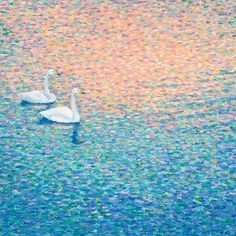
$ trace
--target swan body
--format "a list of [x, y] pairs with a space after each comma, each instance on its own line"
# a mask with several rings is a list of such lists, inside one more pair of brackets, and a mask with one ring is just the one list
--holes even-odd
[[43, 104], [52, 103], [56, 101], [56, 97], [55, 95], [51, 93], [47, 94], [43, 91], [35, 90], [37, 91], [32, 91], [28, 92], [20, 93], [18, 95], [22, 100], [30, 103], [39, 104]]
[[45, 118], [51, 121], [61, 123], [75, 123], [80, 121], [80, 118], [76, 120], [73, 120], [73, 114], [71, 109], [67, 107], [56, 107], [58, 108], [54, 108], [44, 111], [43, 111], [39, 113], [41, 115]]
[[50, 93], [48, 86], [48, 81], [51, 77], [51, 76], [56, 74], [55, 70], [49, 69], [45, 75], [44, 78], [44, 90], [40, 91], [39, 90], [27, 92], [19, 93], [18, 96], [24, 101], [35, 104], [45, 104], [52, 103], [56, 101], [56, 96], [52, 93]]
[[39, 113], [40, 116], [45, 118], [51, 121], [59, 123], [76, 123], [80, 122], [80, 116], [76, 106], [75, 95], [75, 93], [79, 92], [83, 93], [78, 89], [73, 89], [71, 95], [71, 109], [67, 107], [58, 107], [46, 110]]

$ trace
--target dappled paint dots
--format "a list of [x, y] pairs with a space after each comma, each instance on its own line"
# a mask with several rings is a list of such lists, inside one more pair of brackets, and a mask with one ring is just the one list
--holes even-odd
[[[72, 9], [69, 3], [58, 2], [48, 6], [40, 4], [35, 10], [26, 4], [17, 4], [6, 10], [13, 16], [5, 20], [5, 24], [11, 27], [25, 48], [19, 55], [24, 55], [25, 59], [34, 69], [36, 60], [40, 67], [56, 67], [64, 72], [65, 77], [75, 76], [83, 80], [84, 85], [91, 93], [95, 92], [93, 88], [96, 80], [100, 81], [100, 86], [103, 91], [102, 96], [106, 96], [106, 100], [109, 100], [109, 93], [118, 100], [122, 100], [127, 105], [141, 109], [152, 100], [147, 95], [160, 96], [166, 100], [187, 93], [198, 93], [201, 97], [201, 91], [195, 91], [195, 87], [200, 85], [202, 78], [207, 77], [208, 87], [212, 86], [212, 79], [223, 67], [233, 71], [233, 54], [229, 52], [233, 47], [233, 37], [225, 37], [233, 31], [229, 23], [231, 16], [227, 13], [223, 17], [218, 14], [222, 11], [227, 12], [231, 9], [232, 5], [210, 4], [207, 8], [202, 4], [192, 6], [186, 3], [173, 3], [169, 5], [152, 2], [127, 5], [120, 5], [116, 3], [97, 3], [78, 6]], [[78, 80], [70, 81], [66, 78], [62, 83], [57, 85], [57, 89], [62, 89], [68, 94], [66, 83], [74, 85]], [[103, 106], [102, 97], [98, 92], [96, 102], [96, 106]], [[140, 97], [143, 93], [143, 105], [136, 100], [132, 96]], [[148, 90], [139, 88], [149, 86], [147, 80], [153, 85]], [[173, 84], [173, 86], [163, 89], [165, 84]], [[125, 93], [126, 100], [122, 99]]]
[[[0, 3], [0, 54], [1, 58], [0, 103], [1, 209], [1, 232], [5, 235], [191, 235], [233, 235], [235, 231], [234, 193], [235, 141], [234, 125], [235, 121], [235, 95], [233, 89], [235, 82], [234, 47], [234, 34], [233, 1], [206, 1], [202, 2], [184, 1], [58, 1], [5, 1]], [[38, 121], [37, 113], [55, 106], [28, 106], [20, 103], [16, 93], [34, 88], [42, 89], [41, 73], [49, 68], [64, 72], [63, 76], [51, 81], [50, 88], [58, 97], [56, 106], [69, 106], [70, 92], [73, 88], [82, 87], [87, 94], [79, 98], [78, 106], [81, 116], [81, 125], [64, 125]]]

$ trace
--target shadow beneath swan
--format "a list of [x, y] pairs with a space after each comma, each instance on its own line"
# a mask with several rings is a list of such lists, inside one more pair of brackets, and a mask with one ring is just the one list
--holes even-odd
[[55, 123], [43, 117], [44, 118], [38, 118], [37, 124], [40, 125], [58, 125], [58, 123]]
[[56, 123], [47, 119], [43, 117], [39, 120], [38, 120], [37, 124], [40, 125], [48, 125], [59, 126], [70, 127], [72, 128], [72, 132], [71, 139], [72, 144], [79, 145], [84, 143], [85, 141], [81, 139], [80, 135], [79, 134], [81, 130], [81, 123], [70, 124], [60, 123]]
[[51, 108], [54, 103], [55, 102], [51, 103], [44, 104], [40, 103], [32, 103], [25, 101], [21, 101], [19, 104], [20, 106], [25, 107], [32, 107], [37, 106], [38, 108], [38, 106], [42, 107], [42, 106], [47, 108]]
[[31, 111], [29, 112], [34, 111], [40, 112], [40, 111], [49, 109], [53, 107], [54, 103], [42, 104], [34, 104], [24, 101], [23, 101], [17, 105], [20, 106], [24, 109], [24, 112]]

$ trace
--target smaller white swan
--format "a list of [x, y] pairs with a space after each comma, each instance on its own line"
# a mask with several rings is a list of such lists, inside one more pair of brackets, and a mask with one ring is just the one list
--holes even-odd
[[61, 123], [76, 123], [80, 122], [80, 117], [76, 104], [75, 98], [75, 94], [78, 93], [85, 94], [84, 92], [77, 88], [76, 88], [72, 90], [71, 95], [71, 109], [67, 107], [58, 107], [46, 110], [39, 113], [39, 117], [43, 117], [51, 121]]
[[35, 104], [46, 104], [55, 102], [56, 98], [56, 96], [52, 93], [50, 93], [48, 85], [48, 80], [54, 75], [61, 75], [52, 69], [49, 69], [44, 76], [44, 90], [42, 91], [37, 90], [28, 92], [19, 93], [18, 96], [24, 101]]

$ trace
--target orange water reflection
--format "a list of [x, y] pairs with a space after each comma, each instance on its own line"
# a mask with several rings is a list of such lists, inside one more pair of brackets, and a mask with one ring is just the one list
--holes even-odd
[[219, 93], [223, 93], [221, 84], [213, 79], [222, 69], [231, 71], [235, 69], [234, 60], [233, 28], [230, 23], [233, 1], [222, 4], [210, 1], [204, 4], [200, 2], [194, 6], [180, 1], [165, 3], [154, 1], [142, 2], [132, 5], [118, 4], [107, 1], [101, 4], [94, 4], [82, 3], [80, 7], [73, 6], [74, 1], [57, 1], [55, 5], [47, 6], [37, 3], [37, 9], [32, 1], [21, 1], [10, 7], [2, 2], [2, 8], [8, 12], [9, 18], [1, 16], [1, 20], [14, 31], [14, 36], [20, 39], [20, 45], [8, 59], [11, 63], [7, 63], [3, 68], [11, 90], [17, 92], [18, 88], [14, 84], [19, 82], [29, 86], [40, 87], [40, 81], [32, 80], [32, 76], [38, 77], [42, 71], [49, 67], [55, 68], [64, 72], [64, 77], [53, 86], [61, 92], [62, 100], [67, 98], [71, 88], [77, 86], [78, 82], [82, 80], [84, 88], [88, 92], [84, 100], [91, 100], [86, 109], [102, 109], [119, 113], [119, 109], [115, 104], [124, 104], [131, 109], [143, 109], [148, 106], [158, 110], [158, 102], [188, 94], [199, 96], [212, 89], [211, 96], [215, 97]]

